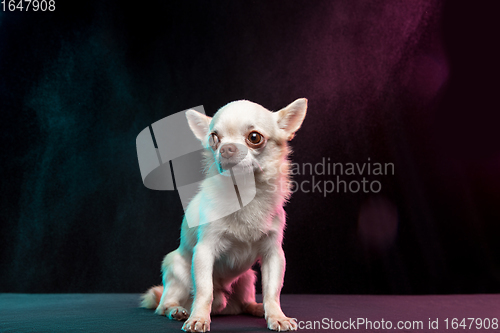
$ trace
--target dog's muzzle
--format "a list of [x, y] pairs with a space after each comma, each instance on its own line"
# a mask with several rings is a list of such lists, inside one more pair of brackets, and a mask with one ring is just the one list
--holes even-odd
[[235, 143], [226, 143], [221, 146], [219, 150], [219, 164], [222, 169], [227, 170], [232, 168], [237, 165], [246, 157], [248, 153], [248, 149], [246, 145]]

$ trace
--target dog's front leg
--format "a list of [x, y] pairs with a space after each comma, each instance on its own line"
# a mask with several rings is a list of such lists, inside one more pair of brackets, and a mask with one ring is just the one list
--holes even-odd
[[263, 300], [266, 320], [269, 330], [284, 331], [297, 330], [297, 324], [294, 319], [286, 317], [282, 311], [280, 305], [280, 294], [283, 283], [285, 268], [285, 257], [281, 246], [278, 246], [262, 257], [261, 262], [263, 293]]
[[192, 267], [192, 272], [194, 287], [194, 297], [191, 314], [184, 324], [182, 329], [187, 332], [206, 332], [210, 330], [210, 315], [213, 297], [213, 271], [214, 259], [213, 246], [209, 246], [208, 244], [198, 243], [195, 247], [193, 252]]

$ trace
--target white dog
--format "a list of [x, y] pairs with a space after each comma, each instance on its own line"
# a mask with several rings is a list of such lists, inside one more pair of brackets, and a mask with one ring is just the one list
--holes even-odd
[[[186, 332], [205, 332], [210, 330], [211, 314], [238, 314], [245, 313], [266, 318], [268, 329], [279, 331], [297, 330], [296, 320], [286, 317], [280, 306], [280, 296], [285, 270], [285, 260], [282, 244], [285, 221], [283, 206], [290, 194], [288, 173], [289, 169], [288, 157], [290, 150], [287, 143], [300, 127], [306, 114], [307, 100], [303, 98], [295, 101], [278, 112], [272, 112], [255, 103], [243, 100], [230, 103], [223, 107], [211, 118], [193, 110], [186, 111], [190, 128], [206, 150], [206, 171], [227, 174], [229, 168], [254, 168], [256, 195], [251, 202], [236, 212], [210, 223], [202, 220], [210, 214], [210, 210], [224, 209], [225, 199], [216, 177], [207, 177], [202, 181], [201, 189], [187, 207], [181, 230], [181, 239], [179, 248], [165, 256], [162, 264], [163, 286], [153, 287], [143, 295], [141, 306], [148, 308], [156, 308], [156, 313], [178, 320], [186, 320], [182, 328]], [[262, 272], [263, 304], [255, 302], [255, 274], [252, 267], [259, 260]], [[186, 220], [195, 221], [196, 227], [189, 228]]]

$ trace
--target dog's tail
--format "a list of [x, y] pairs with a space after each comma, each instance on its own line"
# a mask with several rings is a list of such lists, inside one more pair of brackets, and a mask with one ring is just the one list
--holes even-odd
[[152, 287], [145, 293], [141, 296], [141, 301], [140, 306], [144, 308], [151, 309], [156, 309], [160, 301], [163, 291], [163, 286], [156, 286]]

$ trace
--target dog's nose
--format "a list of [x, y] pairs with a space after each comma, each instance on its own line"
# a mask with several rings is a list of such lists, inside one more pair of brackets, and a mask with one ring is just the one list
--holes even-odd
[[236, 146], [233, 144], [224, 144], [220, 149], [220, 153], [223, 158], [229, 158], [233, 156], [238, 150]]

